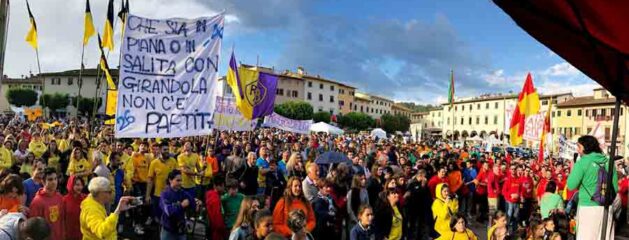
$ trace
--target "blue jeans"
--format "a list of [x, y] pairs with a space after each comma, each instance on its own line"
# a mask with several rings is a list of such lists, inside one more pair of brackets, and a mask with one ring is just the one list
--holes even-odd
[[506, 203], [507, 207], [507, 214], [509, 231], [511, 234], [515, 233], [517, 229], [519, 212], [520, 204], [518, 203], [512, 203], [507, 201]]
[[163, 240], [186, 240], [186, 238], [185, 234], [180, 235], [169, 232], [166, 229], [162, 228], [161, 227], [160, 239]]

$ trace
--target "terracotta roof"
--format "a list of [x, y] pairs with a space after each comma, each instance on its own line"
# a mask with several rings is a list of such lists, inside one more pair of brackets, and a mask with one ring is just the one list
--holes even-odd
[[614, 104], [616, 99], [612, 97], [608, 98], [604, 98], [596, 99], [592, 96], [587, 96], [585, 97], [576, 97], [563, 102], [557, 104], [557, 107], [569, 107], [580, 106], [601, 105]]
[[392, 108], [395, 108], [400, 109], [404, 111], [410, 112], [414, 112], [412, 110], [406, 107], [401, 104], [397, 103], [394, 103], [392, 106]]

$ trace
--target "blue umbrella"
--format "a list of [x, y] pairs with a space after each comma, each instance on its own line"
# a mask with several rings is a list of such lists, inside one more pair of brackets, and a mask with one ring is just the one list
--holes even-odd
[[324, 153], [320, 155], [315, 159], [315, 163], [318, 164], [330, 164], [343, 163], [347, 163], [351, 164], [351, 160], [344, 154], [340, 152], [329, 151]]

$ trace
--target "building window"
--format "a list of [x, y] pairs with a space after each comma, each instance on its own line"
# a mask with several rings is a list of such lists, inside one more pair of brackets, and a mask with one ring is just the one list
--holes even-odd
[[478, 103], [477, 106], [477, 110], [480, 110], [480, 103]]
[[279, 88], [277, 89], [276, 90], [276, 94], [282, 96], [283, 96], [284, 91], [282, 90], [284, 89]]
[[484, 122], [486, 126], [488, 123], [488, 116], [485, 116], [485, 121]]
[[581, 128], [577, 127], [575, 129], [575, 135], [580, 135], [581, 134], [580, 129]]
[[333, 103], [334, 103], [334, 96], [330, 96], [330, 102]]
[[465, 106], [463, 104], [462, 109], [463, 112], [465, 110]]
[[[351, 110], [353, 105], [351, 101], [349, 104], [349, 107]], [[355, 106], [355, 105], [354, 104], [354, 106]]]
[[489, 109], [489, 103], [486, 103], [486, 109]]
[[448, 126], [450, 123], [450, 118], [448, 116], [447, 121]]
[[71, 77], [69, 77], [68, 80], [68, 85], [73, 85], [74, 80], [73, 82], [74, 79]]
[[319, 101], [323, 101], [323, 95], [321, 94], [319, 94]]
[[606, 113], [606, 109], [601, 109], [601, 116], [607, 116]]
[[293, 92], [293, 96], [294, 98], [298, 98], [298, 91], [296, 90], [294, 91]]
[[308, 87], [312, 87], [312, 82], [310, 80], [308, 83]]
[[461, 118], [460, 124], [463, 125], [464, 125], [464, 118]]
[[469, 125], [472, 125], [472, 116], [471, 118], [470, 116], [468, 121]]
[[371, 109], [371, 113], [374, 113], [374, 109], [372, 107]]
[[330, 91], [334, 91], [334, 86], [332, 84], [330, 87]]
[[577, 116], [581, 116], [582, 115], [582, 111], [583, 110], [579, 109], [577, 111]]
[[479, 125], [480, 123], [480, 118], [478, 117], [476, 117], [476, 125]]
[[471, 103], [469, 106], [470, 111], [472, 111], [473, 107], [473, 105]]
[[319, 109], [318, 107], [318, 112], [322, 112], [323, 110], [324, 109], [320, 107]]
[[585, 115], [587, 118], [590, 114], [589, 115], [590, 111], [589, 109], [586, 109]]
[[323, 90], [324, 86], [321, 82], [320, 87], [321, 90], [322, 88]]
[[548, 104], [548, 100], [543, 100], [542, 103], [542, 105], [547, 105]]
[[332, 116], [334, 113], [334, 109], [330, 109], [329, 112]]
[[611, 132], [609, 127], [606, 127], [605, 130], [605, 140], [608, 141], [609, 141], [611, 136], [610, 132]]
[[308, 92], [307, 95], [307, 99], [310, 100], [312, 99], [312, 95], [311, 92]]
[[457, 106], [455, 106], [455, 111], [457, 111]]
[[498, 109], [499, 103], [497, 102], [495, 102], [495, 109]]
[[363, 110], [363, 106], [360, 106], [360, 112], [365, 112]]
[[569, 117], [571, 116], [571, 110], [567, 110], [566, 116]]
[[561, 110], [558, 110], [557, 113], [557, 117], [561, 117]]
[[494, 123], [495, 125], [498, 124], [498, 117], [496, 114], [494, 117]]

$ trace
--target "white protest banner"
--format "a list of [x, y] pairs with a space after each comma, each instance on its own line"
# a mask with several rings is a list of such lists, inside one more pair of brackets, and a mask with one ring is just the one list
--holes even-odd
[[[535, 141], [539, 141], [541, 137], [543, 129], [545, 116], [547, 110], [540, 110], [538, 114], [531, 116], [526, 119], [525, 128], [523, 136], [523, 139], [528, 140]], [[505, 132], [508, 133], [510, 128], [511, 119], [512, 119], [515, 108], [515, 103], [507, 103], [505, 110]]]
[[578, 152], [577, 151], [577, 144], [574, 142], [570, 141], [565, 138], [562, 134], [559, 138], [559, 147], [560, 157], [566, 159], [573, 159], [574, 157], [574, 153]]
[[192, 19], [175, 18], [171, 19], [149, 19], [129, 14], [127, 18], [121, 52], [120, 76], [115, 129], [115, 137], [120, 138], [165, 138], [206, 135], [211, 132], [213, 125], [213, 116], [217, 91], [217, 74], [223, 33], [224, 13], [215, 16]]
[[214, 128], [223, 131], [250, 131], [254, 129], [256, 124], [257, 120], [251, 120], [245, 119], [238, 109], [234, 98], [226, 98], [217, 96], [216, 105], [214, 116]]
[[274, 112], [272, 114], [265, 117], [264, 121], [263, 126], [268, 127], [272, 127], [280, 129], [287, 131], [303, 134], [308, 134], [313, 121], [311, 120], [295, 120], [284, 117]]

